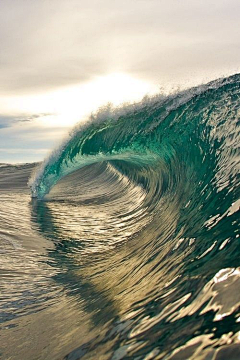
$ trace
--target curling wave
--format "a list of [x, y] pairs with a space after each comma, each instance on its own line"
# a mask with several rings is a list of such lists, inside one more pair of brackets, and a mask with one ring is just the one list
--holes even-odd
[[[239, 112], [240, 74], [166, 97], [159, 96], [144, 100], [140, 103], [115, 109], [107, 107], [91, 117], [88, 123], [76, 127], [65, 142], [44, 163], [31, 180], [32, 196], [41, 199], [62, 201], [61, 214], [52, 211], [56, 232], [54, 236], [66, 240], [71, 232], [71, 252], [80, 256], [98, 254], [103, 251], [107, 254], [116, 246], [130, 240], [124, 258], [121, 250], [108, 264], [115, 275], [110, 276], [105, 264], [106, 257], [98, 259], [105, 270], [100, 271], [113, 284], [104, 286], [104, 291], [111, 292], [114, 285], [116, 296], [124, 302], [122, 298], [125, 293], [127, 304], [131, 303], [129, 312], [124, 306], [119, 320], [108, 329], [115, 341], [115, 350], [111, 359], [121, 359], [137, 357], [151, 359], [204, 359], [217, 347], [224, 343], [222, 337], [227, 334], [228, 344], [236, 343], [237, 313], [240, 302], [235, 289], [239, 286], [239, 186], [239, 148], [240, 138], [238, 116]], [[238, 356], [239, 347], [221, 348], [218, 356]], [[95, 340], [85, 345], [88, 356], [102, 343]], [[84, 223], [77, 231], [76, 226], [79, 212], [83, 213]], [[82, 351], [81, 347], [69, 354], [69, 359]], [[94, 229], [89, 238], [89, 229], [94, 217]], [[112, 338], [105, 334], [102, 341], [107, 343]], [[103, 318], [108, 319], [106, 312], [101, 308]], [[110, 313], [115, 311], [109, 307]]]
[[[13, 286], [14, 302], [6, 317], [23, 315], [28, 311], [38, 311], [38, 321], [34, 316], [18, 329], [35, 335], [37, 346], [44, 344], [41, 349], [27, 353], [23, 350], [22, 333], [8, 329], [7, 337], [17, 342], [23, 359], [45, 358], [71, 360], [100, 358], [104, 360], [138, 359], [191, 360], [238, 358], [240, 353], [239, 334], [240, 277], [239, 258], [239, 146], [240, 142], [239, 117], [240, 74], [233, 76], [169, 96], [156, 96], [136, 104], [114, 109], [107, 107], [91, 117], [87, 123], [74, 128], [67, 139], [36, 171], [30, 182], [33, 198], [30, 204], [25, 190], [18, 193], [30, 167], [1, 168], [6, 194], [0, 205], [3, 213], [10, 208], [15, 221], [3, 217], [1, 234], [5, 234], [8, 248], [17, 241], [9, 236], [9, 225], [13, 234], [21, 230], [19, 213], [24, 214], [24, 238], [35, 239], [35, 246], [43, 243], [43, 255], [37, 257], [31, 252], [26, 259], [30, 259], [22, 283], [23, 263], [18, 274], [17, 291]], [[3, 353], [13, 358], [7, 347]], [[40, 323], [45, 325], [40, 335], [39, 329]], [[6, 294], [11, 291], [6, 280]], [[14, 193], [11, 184], [10, 179], [14, 179]], [[9, 264], [17, 267], [11, 257]], [[28, 300], [26, 307], [21, 295]]]
[[[113, 161], [117, 160], [119, 167], [124, 167], [124, 174], [135, 183], [140, 183], [143, 187], [147, 187], [150, 180], [146, 174], [146, 170], [155, 173], [155, 179], [158, 183], [160, 178], [166, 174], [174, 182], [174, 177], [196, 175], [196, 180], [203, 180], [203, 183], [207, 183], [205, 176], [218, 187], [222, 188], [234, 171], [234, 166], [227, 166], [228, 170], [225, 174], [221, 170], [223, 163], [234, 161], [238, 139], [236, 134], [239, 88], [239, 74], [226, 79], [220, 80], [167, 97], [157, 97], [145, 100], [140, 103], [114, 109], [107, 107], [99, 111], [96, 115], [92, 115], [88, 122], [73, 129], [68, 138], [43, 164], [30, 181], [33, 197], [43, 198], [62, 177], [90, 164], [106, 161]], [[136, 172], [136, 167], [142, 170]], [[179, 166], [185, 168], [180, 170]], [[184, 173], [190, 171], [189, 175]]]

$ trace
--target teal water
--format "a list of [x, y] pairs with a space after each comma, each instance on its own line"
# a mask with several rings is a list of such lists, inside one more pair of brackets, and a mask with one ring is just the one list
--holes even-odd
[[[239, 116], [240, 74], [223, 79], [169, 96], [157, 96], [133, 105], [128, 105], [115, 109], [108, 106], [92, 116], [86, 124], [75, 127], [65, 141], [40, 165], [4, 166], [0, 168], [0, 182], [1, 194], [0, 215], [2, 219], [0, 233], [4, 255], [2, 286], [2, 326], [0, 334], [4, 340], [2, 353], [4, 359], [86, 359], [124, 359], [205, 360], [240, 359], [240, 333], [239, 200]], [[27, 181], [33, 170], [30, 180], [32, 200], [27, 188]]]

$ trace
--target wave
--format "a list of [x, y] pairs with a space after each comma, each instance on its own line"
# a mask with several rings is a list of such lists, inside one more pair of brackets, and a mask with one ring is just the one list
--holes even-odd
[[164, 169], [172, 170], [173, 176], [179, 173], [172, 166], [185, 166], [186, 170], [194, 166], [199, 178], [204, 175], [206, 169], [212, 172], [212, 179], [221, 188], [231, 174], [222, 174], [220, 162], [227, 161], [229, 153], [236, 151], [237, 140], [235, 132], [236, 124], [236, 116], [239, 92], [239, 74], [225, 79], [221, 79], [168, 97], [159, 96], [148, 98], [137, 104], [123, 106], [115, 109], [108, 106], [100, 110], [97, 114], [93, 114], [87, 123], [76, 126], [60, 147], [53, 152], [37, 171], [30, 181], [33, 197], [43, 198], [60, 179], [76, 170], [94, 163], [106, 161], [117, 161], [129, 165], [127, 176], [136, 183], [149, 182], [147, 178], [143, 179], [130, 169], [132, 165], [156, 171], [156, 168], [162, 174]]
[[81, 350], [89, 358], [94, 358], [96, 349], [104, 344], [105, 351], [114, 338], [114, 349], [109, 350], [116, 359], [150, 356], [164, 358], [164, 354], [171, 354], [169, 358], [198, 358], [198, 351], [208, 355], [213, 348], [222, 344], [222, 336], [233, 334], [230, 341], [235, 342], [239, 301], [236, 291], [239, 281], [239, 156], [240, 133], [238, 120], [240, 74], [170, 96], [145, 99], [140, 103], [115, 109], [108, 107], [91, 116], [87, 124], [77, 126], [60, 148], [55, 151], [36, 172], [31, 182], [32, 194], [43, 201], [36, 200], [33, 205], [33, 220], [44, 236], [56, 243], [56, 249], [51, 255], [58, 268], [65, 267], [84, 274], [75, 280], [65, 274], [57, 279], [75, 291], [77, 287], [86, 312], [91, 312], [94, 326], [103, 326], [102, 335], [73, 350], [65, 359], [76, 358]]
[[[4, 331], [6, 342], [4, 352], [6, 359], [12, 356], [10, 343], [17, 344], [17, 355], [27, 360], [32, 358], [71, 359], [96, 359], [96, 354], [103, 359], [162, 359], [167, 360], [186, 359], [190, 360], [239, 358], [239, 227], [239, 159], [239, 118], [240, 74], [171, 95], [146, 98], [138, 104], [126, 105], [115, 109], [108, 106], [91, 116], [88, 122], [75, 127], [64, 142], [36, 170], [30, 181], [33, 199], [30, 203], [25, 183], [34, 165], [1, 166], [1, 222], [0, 235], [7, 276], [4, 287], [3, 313], [8, 322]], [[22, 347], [30, 332], [35, 346]]]

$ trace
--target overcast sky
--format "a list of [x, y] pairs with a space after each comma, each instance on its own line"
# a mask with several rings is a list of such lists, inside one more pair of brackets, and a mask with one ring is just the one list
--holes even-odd
[[[40, 160], [53, 145], [55, 140], [60, 138], [64, 132], [62, 120], [57, 123], [57, 116], [67, 116], [67, 104], [75, 109], [74, 116], [78, 115], [77, 111], [79, 107], [79, 119], [91, 109], [82, 105], [88, 101], [86, 97], [97, 89], [96, 82], [100, 77], [102, 82], [110, 74], [123, 74], [135, 83], [135, 88], [141, 88], [142, 92], [159, 87], [167, 87], [178, 84], [185, 86], [199, 83], [238, 72], [240, 67], [240, 32], [239, 28], [240, 8], [239, 0], [33, 0], [0, 0], [0, 162], [29, 161]], [[75, 89], [73, 99], [66, 102], [64, 110], [56, 105], [71, 93], [71, 89]], [[114, 83], [112, 79], [106, 86], [111, 87], [114, 93]], [[94, 94], [93, 106], [99, 105]], [[55, 122], [50, 119], [55, 113]], [[102, 100], [107, 101], [107, 89], [106, 95]]]

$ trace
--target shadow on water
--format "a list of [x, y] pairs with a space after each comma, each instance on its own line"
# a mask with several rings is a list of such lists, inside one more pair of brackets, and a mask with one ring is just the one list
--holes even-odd
[[45, 237], [50, 240], [55, 244], [55, 249], [49, 251], [48, 256], [49, 265], [58, 269], [58, 273], [52, 277], [54, 280], [63, 287], [68, 296], [73, 297], [80, 303], [86, 313], [90, 314], [93, 326], [97, 326], [105, 323], [117, 317], [117, 310], [113, 300], [106, 294], [97, 289], [87, 276], [84, 276], [84, 267], [91, 267], [91, 263], [80, 263], [75, 261], [74, 255], [77, 248], [81, 248], [81, 240], [78, 241], [70, 236], [67, 238], [62, 238], [59, 227], [53, 221], [50, 205], [46, 202], [33, 199], [31, 203], [32, 209], [32, 220], [37, 226], [38, 231]]

